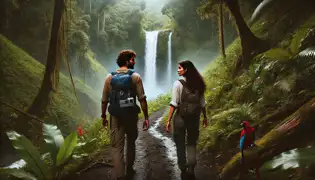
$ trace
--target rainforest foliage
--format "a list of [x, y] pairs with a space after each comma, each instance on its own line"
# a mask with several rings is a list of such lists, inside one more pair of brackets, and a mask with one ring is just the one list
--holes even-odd
[[[236, 177], [239, 170], [239, 135], [241, 121], [246, 120], [253, 124], [257, 131], [258, 149], [249, 154], [253, 159], [246, 169], [256, 167], [259, 159], [259, 166], [270, 168], [271, 165], [265, 163], [286, 150], [314, 145], [311, 138], [302, 141], [294, 138], [303, 137], [314, 137], [313, 131], [308, 128], [303, 132], [300, 127], [315, 127], [311, 120], [314, 115], [315, 27], [314, 0], [307, 0], [302, 3], [298, 0], [265, 1], [266, 5], [259, 0], [176, 0], [167, 2], [159, 12], [150, 11], [145, 1], [137, 0], [54, 0], [33, 0], [29, 1], [19, 0], [5, 0], [0, 2], [0, 83], [0, 99], [18, 109], [1, 104], [0, 114], [1, 122], [1, 143], [8, 137], [19, 151], [22, 158], [32, 167], [32, 163], [39, 164], [39, 169], [18, 171], [14, 169], [0, 169], [4, 173], [31, 179], [35, 177], [48, 179], [61, 177], [67, 171], [100, 155], [108, 144], [108, 135], [103, 131], [99, 117], [100, 113], [100, 99], [103, 82], [108, 70], [114, 62], [118, 52], [123, 48], [134, 49], [137, 53], [137, 68], [144, 69], [145, 39], [145, 31], [160, 30], [157, 53], [158, 65], [167, 61], [167, 45], [169, 32], [173, 32], [172, 45], [173, 54], [172, 59], [174, 65], [179, 60], [190, 58], [197, 63], [205, 58], [207, 66], [203, 74], [207, 86], [206, 93], [207, 109], [210, 125], [200, 132], [199, 149], [203, 152], [215, 155], [225, 178]], [[39, 132], [29, 131], [34, 129], [34, 124], [30, 123], [30, 118], [24, 119], [23, 111], [38, 116], [37, 112], [28, 110], [35, 101], [42, 88], [52, 78], [44, 78], [45, 72], [55, 79], [47, 85], [55, 85], [48, 91], [54, 96], [41, 96], [46, 98], [45, 112], [41, 118], [45, 123], [41, 125]], [[167, 94], [149, 102], [149, 113], [168, 106], [171, 95]], [[54, 7], [56, 1], [65, 3], [64, 10], [60, 13], [57, 31], [53, 31], [56, 14]], [[49, 68], [51, 47], [50, 43], [54, 37], [57, 42], [53, 68]], [[53, 135], [59, 138], [56, 148], [50, 145]], [[43, 147], [49, 145], [51, 157], [47, 158]], [[42, 143], [36, 144], [35, 133], [42, 135]], [[307, 177], [312, 175], [300, 173], [296, 178]], [[30, 161], [31, 157], [27, 153], [35, 158], [35, 162]], [[307, 162], [307, 168], [312, 163]], [[294, 169], [289, 172], [299, 171]]]

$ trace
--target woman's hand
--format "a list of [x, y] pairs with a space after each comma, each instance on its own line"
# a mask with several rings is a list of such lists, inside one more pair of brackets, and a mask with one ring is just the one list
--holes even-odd
[[168, 132], [169, 133], [171, 129], [171, 123], [168, 119], [166, 127], [166, 132]]
[[203, 127], [203, 128], [207, 127], [208, 123], [208, 120], [206, 118], [202, 121]]

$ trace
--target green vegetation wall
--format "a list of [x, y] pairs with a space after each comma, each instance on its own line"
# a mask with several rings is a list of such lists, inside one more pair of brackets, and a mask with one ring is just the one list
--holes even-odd
[[[173, 31], [172, 43], [173, 51], [173, 60], [177, 61], [181, 59], [181, 55], [190, 53], [191, 54], [198, 52], [205, 51], [219, 52], [218, 22], [216, 15], [209, 19], [202, 19], [197, 12], [203, 1], [199, 0], [176, 0], [170, 2], [163, 8], [162, 12], [170, 18], [171, 22], [167, 27]], [[229, 44], [237, 37], [237, 33], [234, 26], [234, 20], [230, 17], [228, 11], [224, 15], [224, 27], [225, 43]], [[239, 3], [241, 7], [241, 11], [243, 15], [248, 19], [255, 8], [261, 1], [256, 0], [252, 1], [246, 0], [240, 0]]]
[[45, 62], [48, 47], [49, 37], [49, 31], [51, 23], [52, 18], [53, 6], [53, 0], [47, 0], [43, 1], [41, 0], [33, 0], [29, 1], [1, 1], [0, 4], [0, 22], [0, 33], [4, 34], [7, 37], [20, 47], [25, 50], [33, 57], [42, 63]]

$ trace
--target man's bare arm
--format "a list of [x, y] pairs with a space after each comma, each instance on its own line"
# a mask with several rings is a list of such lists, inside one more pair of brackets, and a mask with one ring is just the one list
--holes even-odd
[[135, 75], [136, 91], [138, 99], [138, 100], [140, 103], [141, 108], [143, 112], [145, 120], [148, 120], [149, 116], [148, 115], [148, 107], [145, 94], [143, 85], [142, 80], [140, 76], [141, 75], [137, 75], [136, 77]]
[[101, 105], [102, 111], [102, 116], [105, 116], [106, 114], [107, 107], [108, 103], [104, 101], [103, 100]]
[[102, 109], [102, 117], [106, 115], [106, 113], [109, 97], [109, 93], [110, 89], [109, 86], [111, 78], [110, 75], [108, 75], [105, 80], [103, 91], [102, 96], [101, 111]]
[[143, 112], [145, 120], [148, 120], [149, 116], [148, 115], [148, 108], [146, 99], [142, 99], [144, 100], [140, 101], [141, 108]]

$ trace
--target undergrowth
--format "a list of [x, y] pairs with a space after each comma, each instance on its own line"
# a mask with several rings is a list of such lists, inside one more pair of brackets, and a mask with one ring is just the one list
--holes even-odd
[[[301, 49], [301, 45], [307, 34], [315, 26], [315, 16], [311, 16], [295, 30], [291, 34], [288, 38], [282, 39], [277, 44], [277, 46], [264, 53], [258, 55], [254, 57], [249, 68], [240, 75], [234, 78], [231, 77], [231, 73], [234, 66], [234, 62], [238, 59], [241, 52], [240, 42], [237, 38], [227, 49], [227, 55], [226, 59], [219, 57], [209, 65], [206, 71], [203, 75], [207, 85], [206, 97], [208, 118], [210, 122], [209, 126], [205, 129], [201, 128], [200, 139], [198, 147], [203, 150], [214, 148], [232, 147], [236, 148], [238, 144], [237, 139], [231, 137], [238, 137], [241, 130], [240, 124], [244, 119], [255, 125], [264, 122], [259, 121], [264, 117], [311, 94], [315, 90], [314, 81], [314, 70], [315, 65], [314, 56], [310, 55], [301, 57], [300, 52], [305, 49]], [[260, 33], [267, 34], [269, 23], [261, 20], [259, 25], [255, 24], [255, 31], [262, 30]], [[277, 34], [277, 36], [285, 37], [288, 34]], [[287, 22], [277, 22], [278, 25]]]

